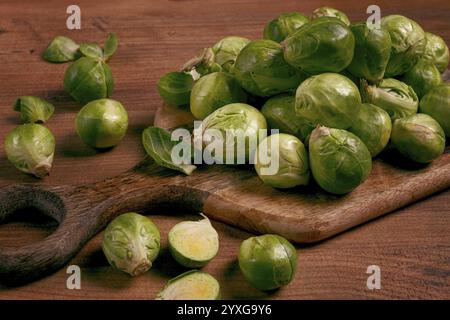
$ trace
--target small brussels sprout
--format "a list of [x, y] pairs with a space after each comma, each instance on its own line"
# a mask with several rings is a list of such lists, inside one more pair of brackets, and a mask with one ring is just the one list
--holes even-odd
[[49, 62], [58, 63], [64, 62], [73, 61], [79, 58], [80, 54], [78, 50], [79, 49], [79, 45], [69, 38], [62, 36], [56, 36], [51, 42], [44, 52], [43, 55], [43, 59]]
[[118, 40], [117, 36], [113, 33], [109, 33], [103, 49], [98, 43], [84, 43], [80, 44], [79, 51], [83, 56], [95, 59], [100, 59], [106, 61], [114, 54], [118, 46]]
[[449, 51], [448, 47], [443, 39], [437, 35], [431, 33], [425, 32], [426, 41], [427, 39], [424, 55], [423, 53], [422, 59], [431, 62], [436, 66], [440, 73], [442, 73], [446, 70], [449, 63]]
[[157, 295], [156, 300], [216, 300], [220, 299], [220, 286], [218, 281], [212, 276], [207, 273], [196, 270], [190, 270], [168, 281], [168, 282], [162, 291]]
[[311, 134], [309, 142], [309, 157], [312, 174], [316, 182], [325, 190], [334, 194], [345, 194], [351, 191], [364, 182], [370, 173], [372, 168], [372, 162], [371, 155], [365, 144], [356, 136], [348, 131], [323, 127], [317, 127]]
[[391, 40], [391, 52], [389, 61], [386, 68], [385, 77], [392, 77], [403, 74], [413, 66], [423, 54], [425, 50], [426, 42], [425, 34], [422, 28], [414, 21], [406, 17], [399, 15], [389, 15], [381, 19], [381, 26], [389, 32]]
[[52, 115], [54, 111], [54, 106], [45, 100], [38, 97], [32, 96], [20, 96], [16, 101], [14, 107], [14, 111], [20, 112], [21, 120], [25, 123], [43, 123], [49, 119]]
[[345, 69], [351, 62], [353, 58], [355, 43], [355, 39], [352, 32], [346, 24], [335, 18], [323, 17], [311, 21], [303, 26], [282, 42], [285, 60], [291, 65], [302, 70], [307, 73], [312, 74], [318, 74], [326, 72], [339, 72]]
[[315, 9], [312, 14], [312, 19], [316, 19], [320, 17], [333, 17], [338, 19], [345, 23], [348, 27], [351, 24], [349, 19], [346, 14], [341, 11], [338, 10], [330, 7], [325, 6]]
[[361, 81], [361, 94], [363, 102], [373, 104], [385, 110], [393, 120], [413, 114], [417, 113], [419, 103], [417, 95], [411, 87], [404, 83], [398, 80], [389, 78], [382, 80], [379, 85], [370, 85], [365, 81]]
[[391, 140], [395, 148], [406, 157], [418, 163], [427, 163], [439, 157], [445, 151], [445, 134], [438, 122], [428, 115], [419, 113], [411, 116], [395, 120], [393, 124]]
[[298, 12], [290, 12], [288, 13], [284, 13], [280, 15], [276, 18], [270, 21], [265, 27], [263, 34], [264, 39], [271, 40], [277, 42], [281, 42], [285, 39], [295, 31], [305, 24], [311, 20], [308, 17]]
[[223, 39], [216, 43], [212, 48], [214, 55], [214, 60], [224, 71], [229, 72], [233, 71], [234, 64], [240, 52], [250, 41], [249, 39], [243, 37], [231, 36]]
[[[255, 169], [258, 175], [263, 182], [268, 185], [277, 188], [290, 188], [301, 185], [307, 185], [310, 177], [308, 156], [305, 146], [297, 137], [287, 134], [273, 134], [265, 139], [259, 144], [255, 159]], [[276, 172], [266, 172], [263, 170], [275, 170], [274, 164], [278, 163]]]
[[242, 102], [246, 102], [247, 98], [246, 94], [239, 85], [237, 81], [230, 75], [224, 72], [214, 72], [216, 73], [211, 73], [200, 78], [193, 87], [190, 97], [190, 109], [192, 114], [198, 119], [203, 119], [205, 118], [214, 111], [223, 106], [228, 104]]
[[169, 232], [168, 236], [169, 250], [173, 258], [181, 265], [190, 268], [199, 268], [204, 266], [217, 255], [219, 247], [219, 237], [217, 232], [213, 227], [208, 218], [204, 216], [204, 219], [197, 221], [186, 221], [176, 224]]
[[105, 98], [111, 95], [114, 87], [114, 83], [111, 71], [108, 65], [101, 60], [84, 57], [69, 65], [64, 77], [64, 90], [68, 93], [78, 102], [84, 104], [96, 99]]
[[283, 58], [283, 52], [280, 44], [270, 40], [257, 40], [251, 42], [245, 47], [242, 50], [238, 56], [235, 64], [234, 71], [236, 78], [242, 87], [249, 92], [257, 96], [263, 97], [267, 97], [295, 89], [306, 77], [303, 73], [297, 70], [285, 62]]
[[136, 276], [149, 270], [160, 252], [160, 234], [158, 229], [154, 223], [148, 218], [133, 212], [129, 212], [121, 215], [114, 219], [107, 227], [105, 231], [102, 246], [103, 251], [109, 263], [114, 267], [133, 276]]
[[276, 289], [291, 282], [295, 275], [297, 262], [297, 254], [296, 250], [292, 244], [284, 238], [280, 236], [272, 234], [267, 234], [262, 236], [252, 237], [242, 242], [239, 251], [238, 260], [240, 268], [246, 279], [256, 288], [263, 291]]
[[447, 137], [450, 137], [450, 84], [445, 84], [433, 88], [420, 100], [419, 111], [421, 113], [427, 114], [434, 118], [442, 127]]
[[55, 140], [50, 130], [39, 124], [23, 124], [12, 130], [7, 136], [5, 140], [5, 152], [8, 159], [16, 168], [26, 173], [32, 174], [39, 178], [42, 178], [48, 175], [52, 166], [55, 146]]
[[323, 125], [335, 128], [346, 129], [351, 126], [354, 115], [358, 111], [361, 101], [361, 97], [357, 87], [351, 80], [339, 74], [331, 73], [324, 73], [319, 75], [313, 76], [304, 81], [297, 89], [296, 96], [295, 108], [297, 115], [309, 121], [315, 125]]
[[282, 95], [275, 96], [269, 99], [263, 106], [261, 110], [262, 113], [266, 119], [270, 129], [279, 129], [280, 133], [285, 133], [293, 135], [303, 141], [305, 141], [307, 137], [315, 127], [312, 123], [298, 116], [295, 111], [295, 97], [287, 94], [280, 94]]
[[166, 103], [170, 105], [178, 106], [190, 104], [189, 103], [192, 87], [194, 86], [194, 81], [191, 75], [184, 72], [171, 72], [166, 74], [160, 78], [157, 84], [159, 94]]
[[78, 135], [84, 143], [95, 148], [108, 148], [117, 145], [122, 139], [126, 133], [128, 125], [128, 115], [125, 109], [120, 102], [110, 99], [100, 99], [92, 101], [84, 106], [79, 112], [76, 118], [76, 130]]
[[359, 78], [364, 78], [372, 82], [378, 83], [383, 79], [386, 67], [388, 63], [391, 51], [391, 41], [389, 33], [383, 28], [378, 29], [372, 28], [368, 28], [366, 22], [361, 22], [350, 27], [355, 39], [355, 50], [352, 62], [350, 64], [347, 69], [350, 73]]
[[386, 111], [372, 104], [361, 104], [361, 106], [353, 121], [352, 125], [348, 130], [362, 140], [368, 149], [372, 157], [374, 157], [380, 153], [387, 145], [389, 141], [392, 127], [390, 116]]
[[433, 87], [438, 85], [442, 83], [441, 75], [439, 71], [434, 64], [428, 61], [423, 60], [419, 60], [416, 64], [403, 75], [400, 79], [405, 83], [412, 87], [414, 91], [417, 95], [419, 99], [429, 91]]

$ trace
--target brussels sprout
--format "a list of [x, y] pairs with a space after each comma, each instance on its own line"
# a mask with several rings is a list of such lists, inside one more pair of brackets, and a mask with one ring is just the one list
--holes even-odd
[[406, 17], [399, 15], [389, 15], [381, 19], [381, 26], [389, 32], [391, 40], [391, 52], [388, 64], [386, 68], [385, 77], [392, 77], [403, 74], [413, 66], [423, 54], [425, 50], [426, 40], [424, 31], [416, 22]]
[[419, 163], [427, 163], [439, 157], [445, 151], [445, 134], [438, 122], [428, 115], [419, 113], [411, 116], [395, 120], [393, 124], [391, 139], [394, 146], [401, 153], [408, 158]]
[[361, 22], [350, 27], [355, 39], [355, 50], [352, 62], [350, 64], [347, 69], [350, 73], [359, 78], [363, 78], [376, 83], [380, 82], [383, 78], [387, 64], [388, 63], [391, 51], [391, 41], [389, 33], [383, 28], [380, 29], [368, 28], [366, 22]]
[[204, 266], [217, 255], [219, 247], [219, 237], [217, 232], [211, 224], [208, 218], [204, 216], [204, 219], [197, 221], [186, 221], [176, 224], [169, 232], [168, 237], [169, 249], [171, 254], [176, 261], [183, 266], [190, 268], [199, 268]]
[[326, 72], [339, 72], [346, 68], [351, 62], [353, 58], [355, 43], [355, 39], [352, 32], [346, 24], [336, 18], [322, 17], [307, 23], [282, 42], [285, 60], [291, 65], [300, 69], [310, 74], [318, 74]]
[[361, 99], [358, 89], [352, 81], [342, 75], [333, 73], [326, 73], [313, 76], [304, 81], [297, 89], [296, 96], [295, 108], [297, 115], [307, 120], [316, 125], [323, 125], [335, 128], [346, 129], [351, 126], [354, 115], [358, 111]]
[[214, 111], [223, 106], [228, 104], [240, 102], [246, 102], [247, 98], [246, 93], [241, 88], [235, 79], [230, 75], [224, 72], [215, 72], [202, 77], [194, 84], [190, 97], [190, 109], [192, 114], [198, 119], [203, 119]]
[[104, 61], [108, 60], [115, 52], [118, 46], [118, 40], [117, 36], [113, 33], [109, 33], [103, 49], [98, 43], [82, 43], [79, 48], [80, 53], [84, 56], [96, 59], [100, 59]]
[[315, 9], [312, 14], [312, 19], [316, 19], [320, 17], [333, 17], [338, 19], [345, 23], [348, 27], [351, 24], [349, 19], [346, 14], [341, 11], [338, 10], [330, 7], [325, 6]]
[[291, 34], [305, 24], [311, 20], [308, 17], [298, 12], [291, 12], [287, 13], [283, 13], [273, 20], [270, 21], [265, 27], [263, 35], [264, 39], [272, 40], [276, 42], [281, 42], [285, 39]]
[[192, 88], [194, 85], [194, 81], [191, 75], [183, 72], [171, 72], [166, 74], [160, 78], [157, 85], [159, 94], [166, 103], [170, 105], [178, 106], [185, 105], [189, 104], [190, 96]]
[[317, 127], [311, 134], [309, 142], [309, 157], [312, 174], [316, 182], [325, 190], [334, 194], [344, 194], [350, 192], [362, 183], [367, 178], [371, 171], [372, 167], [371, 155], [365, 144], [356, 136], [348, 131], [323, 127]]
[[56, 36], [51, 42], [44, 52], [42, 58], [49, 62], [59, 63], [62, 62], [74, 61], [80, 57], [79, 49], [79, 45], [69, 38], [62, 36]]
[[48, 175], [52, 166], [55, 146], [55, 140], [50, 130], [39, 124], [23, 124], [12, 130], [7, 136], [5, 140], [5, 152], [8, 159], [16, 168], [26, 173], [32, 174], [39, 178], [42, 178]]
[[[266, 138], [259, 144], [255, 159], [255, 168], [258, 175], [263, 182], [268, 185], [277, 188], [291, 188], [300, 185], [307, 185], [309, 181], [309, 168], [308, 157], [306, 149], [302, 142], [297, 137], [287, 134], [274, 134]], [[263, 171], [273, 169], [274, 162], [278, 163], [276, 171], [267, 173]]]
[[266, 291], [278, 288], [291, 282], [295, 275], [297, 262], [297, 254], [296, 250], [292, 244], [284, 238], [280, 236], [271, 234], [267, 234], [262, 236], [252, 237], [242, 242], [240, 247], [238, 259], [240, 268], [247, 280], [257, 289]]
[[64, 90], [68, 93], [77, 101], [84, 104], [96, 99], [105, 98], [112, 94], [114, 83], [111, 71], [108, 65], [102, 61], [86, 57], [83, 57], [70, 65], [65, 74], [64, 79]]
[[442, 127], [447, 137], [450, 137], [450, 84], [445, 84], [433, 88], [420, 100], [419, 111], [421, 113], [427, 114], [434, 118]]
[[438, 85], [442, 83], [441, 75], [438, 70], [434, 64], [428, 61], [420, 60], [401, 77], [401, 82], [402, 81], [412, 87], [414, 91], [417, 95], [419, 99], [429, 91], [433, 87]]
[[396, 119], [417, 113], [419, 103], [417, 95], [411, 87], [401, 81], [394, 79], [385, 79], [378, 85], [369, 85], [366, 81], [362, 81], [361, 86], [361, 94], [363, 102], [370, 103], [382, 108], [389, 114], [392, 119]]
[[212, 50], [214, 54], [214, 60], [224, 71], [229, 72], [233, 71], [234, 64], [240, 52], [250, 41], [249, 39], [243, 37], [231, 36], [223, 39], [218, 42], [213, 46]]
[[303, 73], [292, 67], [284, 61], [281, 45], [271, 40], [257, 40], [251, 42], [242, 50], [238, 56], [235, 64], [234, 71], [236, 78], [242, 87], [249, 92], [255, 95], [263, 97], [267, 97], [295, 89], [306, 77]]
[[52, 115], [54, 111], [54, 106], [48, 102], [38, 97], [32, 96], [20, 96], [16, 101], [14, 107], [14, 111], [20, 112], [21, 120], [26, 123], [43, 123], [49, 119]]
[[117, 145], [122, 139], [126, 133], [128, 125], [128, 115], [125, 109], [120, 102], [110, 99], [101, 99], [92, 101], [84, 106], [79, 112], [76, 118], [76, 129], [77, 133], [83, 142], [92, 147], [97, 148], [108, 148]]
[[156, 300], [216, 300], [220, 299], [220, 286], [218, 281], [213, 277], [207, 273], [196, 270], [190, 270], [170, 280], [161, 292], [157, 295]]
[[353, 121], [352, 125], [348, 130], [362, 140], [368, 149], [372, 157], [374, 157], [380, 153], [387, 145], [389, 141], [392, 127], [390, 116], [386, 111], [374, 105], [365, 103], [361, 105], [361, 106]]
[[154, 223], [148, 218], [137, 213], [129, 212], [121, 215], [114, 219], [107, 227], [105, 231], [102, 246], [103, 251], [109, 263], [114, 267], [133, 276], [136, 276], [149, 270], [160, 252], [160, 234], [158, 229]]
[[449, 50], [445, 42], [442, 38], [437, 35], [431, 33], [425, 32], [426, 41], [427, 39], [424, 55], [423, 53], [422, 59], [431, 62], [436, 66], [440, 73], [442, 73], [446, 70], [449, 63]]
[[307, 137], [315, 127], [312, 123], [298, 116], [295, 112], [295, 97], [287, 94], [280, 94], [282, 95], [275, 96], [269, 99], [262, 107], [261, 111], [268, 123], [270, 129], [279, 129], [280, 132], [290, 134], [295, 136], [303, 141], [305, 141]]

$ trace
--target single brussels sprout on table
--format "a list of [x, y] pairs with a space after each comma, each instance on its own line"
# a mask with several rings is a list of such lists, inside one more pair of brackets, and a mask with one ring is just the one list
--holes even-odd
[[318, 74], [326, 72], [339, 72], [345, 69], [351, 62], [353, 58], [355, 43], [355, 38], [349, 27], [345, 23], [335, 18], [323, 17], [311, 21], [303, 26], [287, 38], [281, 43], [283, 50], [285, 60], [291, 65], [304, 71], [309, 74]]
[[440, 125], [443, 129], [447, 137], [450, 137], [450, 84], [444, 84], [435, 87], [430, 90], [420, 101], [419, 108], [419, 112], [422, 113], [427, 114], [435, 119]]
[[43, 54], [43, 59], [49, 62], [58, 63], [72, 61], [77, 60], [81, 55], [79, 51], [79, 45], [71, 39], [67, 37], [62, 36], [58, 36], [54, 38], [46, 49]]
[[7, 136], [5, 140], [5, 152], [8, 159], [16, 168], [26, 173], [32, 174], [39, 178], [42, 178], [48, 175], [51, 169], [54, 155], [55, 144], [55, 140], [50, 130], [39, 124], [23, 124], [12, 130]]
[[395, 148], [406, 157], [418, 163], [427, 163], [439, 157], [445, 151], [445, 135], [443, 130], [440, 126], [438, 122], [428, 115], [419, 113], [411, 116], [395, 120], [393, 124], [391, 140]]
[[246, 47], [244, 47], [237, 58], [234, 69], [234, 73], [240, 85], [246, 90], [252, 94], [262, 97], [267, 97], [293, 90], [306, 78], [305, 74], [286, 63], [283, 58], [283, 51], [280, 45], [276, 42], [269, 40], [258, 40], [250, 42]]
[[345, 23], [349, 27], [351, 23], [349, 19], [345, 13], [341, 11], [331, 7], [324, 6], [319, 8], [315, 9], [312, 14], [312, 19], [316, 19], [320, 17], [333, 17], [338, 19]]
[[264, 39], [271, 40], [277, 42], [281, 42], [285, 39], [295, 31], [305, 24], [311, 20], [308, 17], [298, 12], [290, 12], [288, 13], [284, 13], [280, 15], [276, 18], [267, 23], [264, 29], [263, 35]]
[[160, 234], [158, 229], [154, 223], [148, 218], [137, 213], [130, 212], [121, 215], [114, 219], [107, 227], [105, 231], [102, 246], [103, 251], [109, 263], [114, 267], [133, 276], [136, 276], [149, 270], [159, 254], [160, 248]]
[[95, 59], [100, 59], [106, 61], [114, 54], [118, 46], [118, 40], [117, 36], [113, 33], [109, 33], [103, 49], [98, 43], [84, 43], [80, 44], [79, 51], [83, 56]]
[[298, 116], [309, 121], [315, 125], [323, 125], [335, 128], [346, 129], [350, 127], [355, 113], [357, 113], [361, 102], [361, 97], [357, 87], [351, 80], [339, 74], [333, 73], [324, 73], [319, 75], [313, 76], [304, 81], [298, 88], [296, 92], [295, 110]]
[[247, 95], [234, 78], [234, 77], [224, 72], [214, 72], [216, 73], [211, 73], [200, 78], [195, 84], [192, 89], [190, 97], [190, 112], [198, 119], [203, 119], [219, 108], [232, 103], [247, 102]]
[[311, 134], [309, 142], [309, 157], [312, 174], [319, 186], [328, 192], [335, 194], [344, 194], [348, 193], [364, 182], [371, 172], [372, 166], [372, 162], [371, 155], [365, 144], [355, 135], [345, 130], [335, 129], [324, 127], [317, 127]]
[[43, 123], [51, 117], [54, 112], [54, 106], [45, 100], [38, 97], [32, 96], [20, 96], [16, 101], [14, 107], [14, 111], [20, 112], [21, 120], [25, 123]]
[[259, 144], [255, 158], [255, 169], [258, 175], [263, 182], [268, 185], [277, 188], [290, 188], [301, 185], [307, 185], [310, 177], [308, 155], [305, 146], [297, 137], [287, 134], [280, 133], [269, 136]]
[[280, 236], [272, 234], [267, 234], [262, 236], [252, 237], [242, 242], [239, 252], [238, 259], [240, 268], [246, 279], [256, 288], [264, 291], [276, 289], [291, 282], [295, 275], [297, 262], [297, 253], [295, 247], [288, 241], [284, 238]]
[[447, 69], [449, 62], [449, 51], [448, 47], [443, 39], [439, 36], [431, 33], [425, 32], [426, 41], [426, 45], [424, 54], [421, 58], [432, 63], [436, 66], [440, 73], [442, 73]]
[[158, 91], [163, 100], [169, 105], [180, 106], [189, 104], [192, 87], [194, 86], [194, 81], [191, 75], [187, 73], [183, 72], [170, 72], [161, 77], [157, 83]]
[[442, 83], [441, 75], [439, 71], [434, 64], [428, 61], [421, 59], [399, 79], [402, 81], [412, 87], [414, 91], [417, 95], [419, 99], [424, 95], [432, 88]]
[[92, 101], [84, 106], [77, 115], [76, 120], [76, 130], [78, 135], [84, 143], [95, 148], [108, 148], [117, 145], [125, 135], [128, 127], [128, 113], [120, 102], [110, 99], [100, 99]]

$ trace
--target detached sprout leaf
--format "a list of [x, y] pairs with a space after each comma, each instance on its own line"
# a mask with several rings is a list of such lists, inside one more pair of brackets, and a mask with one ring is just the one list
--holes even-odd
[[25, 123], [43, 123], [49, 119], [52, 115], [54, 111], [54, 106], [48, 102], [38, 97], [32, 96], [20, 96], [16, 101], [14, 107], [14, 111], [20, 112], [21, 116], [21, 120]]
[[103, 55], [105, 60], [107, 60], [114, 54], [117, 49], [118, 45], [118, 40], [117, 36], [113, 33], [109, 33], [108, 36], [107, 40], [105, 42], [104, 46], [104, 50]]
[[43, 55], [43, 59], [49, 62], [58, 63], [73, 61], [79, 58], [80, 55], [78, 51], [79, 45], [69, 38], [62, 36], [56, 36], [51, 42], [44, 52]]
[[104, 58], [103, 51], [99, 44], [95, 43], [82, 43], [80, 46], [79, 50], [82, 54], [84, 56], [91, 58], [98, 59], [102, 59]]

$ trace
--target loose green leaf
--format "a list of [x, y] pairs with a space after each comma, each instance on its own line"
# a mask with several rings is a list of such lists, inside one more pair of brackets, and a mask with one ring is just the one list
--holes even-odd
[[79, 50], [84, 56], [96, 59], [102, 59], [104, 58], [103, 51], [99, 44], [95, 43], [82, 43], [79, 48]]
[[104, 46], [104, 50], [103, 55], [105, 60], [107, 60], [114, 54], [117, 49], [118, 45], [118, 40], [117, 36], [113, 33], [109, 33], [108, 36], [107, 40], [105, 42]]
[[20, 96], [16, 101], [14, 107], [14, 111], [20, 112], [21, 116], [21, 120], [25, 123], [43, 123], [50, 118], [54, 111], [54, 106], [48, 102], [38, 97], [32, 96]]
[[43, 59], [49, 62], [58, 63], [73, 61], [79, 58], [80, 55], [78, 51], [79, 45], [69, 38], [62, 36], [56, 36], [51, 42], [44, 52], [43, 55]]

